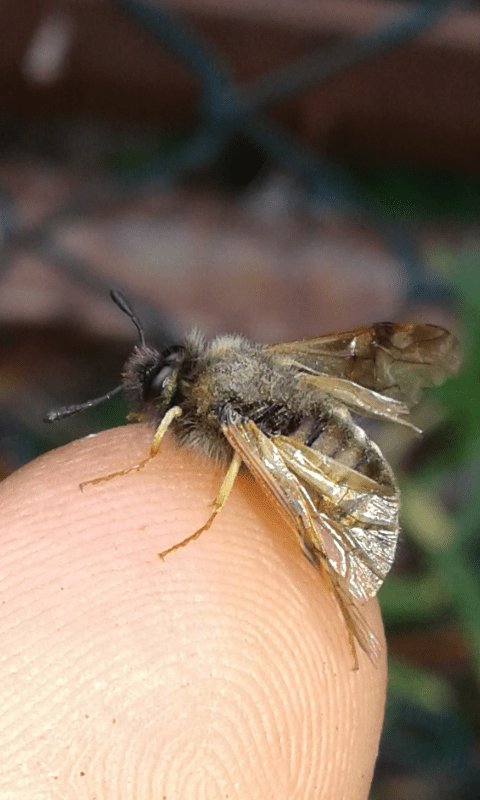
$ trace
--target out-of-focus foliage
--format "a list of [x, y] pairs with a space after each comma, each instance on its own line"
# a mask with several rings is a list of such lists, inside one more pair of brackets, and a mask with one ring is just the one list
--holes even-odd
[[[386, 626], [391, 635], [390, 687], [377, 784], [377, 798], [390, 797], [392, 773], [399, 776], [398, 797], [477, 799], [480, 789], [478, 709], [480, 705], [480, 581], [478, 536], [480, 532], [480, 426], [477, 419], [480, 400], [480, 284], [478, 277], [478, 253], [466, 246], [459, 256], [446, 249], [436, 249], [431, 255], [432, 266], [452, 282], [459, 301], [459, 331], [464, 349], [464, 364], [459, 376], [432, 393], [435, 404], [442, 404], [443, 416], [435, 431], [426, 433], [424, 446], [420, 446], [409, 464], [408, 474], [401, 478], [404, 542], [399, 546], [410, 550], [414, 567], [392, 576], [380, 594]], [[404, 782], [406, 773], [416, 774], [413, 794]], [[382, 775], [385, 771], [391, 774], [383, 786]]]

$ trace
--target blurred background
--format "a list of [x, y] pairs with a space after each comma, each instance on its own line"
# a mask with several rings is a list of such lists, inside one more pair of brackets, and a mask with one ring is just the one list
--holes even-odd
[[421, 439], [379, 424], [373, 434], [396, 470], [402, 490], [402, 534], [395, 568], [379, 594], [389, 641], [390, 679], [386, 718], [371, 800], [474, 800], [480, 797], [480, 571], [479, 566], [480, 380], [480, 2], [383, 2], [379, 0], [314, 0], [286, 3], [261, 0], [138, 2], [131, 0], [21, 0], [0, 3], [0, 227], [0, 473], [2, 477], [46, 450], [100, 429], [125, 423], [122, 398], [49, 427], [41, 421], [47, 409], [92, 398], [113, 388], [137, 337], [132, 324], [109, 299], [109, 288], [119, 288], [133, 303], [151, 340], [161, 346], [176, 341], [195, 324], [207, 334], [238, 332], [262, 342], [284, 341], [378, 321], [426, 321], [446, 326], [461, 338], [465, 356], [460, 376], [428, 395], [413, 417], [426, 432]]

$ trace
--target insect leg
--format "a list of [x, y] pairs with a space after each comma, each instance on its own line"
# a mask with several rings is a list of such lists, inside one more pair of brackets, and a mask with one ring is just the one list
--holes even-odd
[[174, 419], [182, 414], [180, 406], [174, 406], [166, 413], [157, 428], [152, 443], [150, 450], [150, 454], [144, 459], [135, 465], [126, 469], [93, 479], [88, 480], [79, 484], [82, 491], [85, 486], [92, 485], [107, 481], [120, 476], [124, 476], [134, 471], [139, 471], [145, 467], [158, 451], [163, 437], [168, 428]]
[[159, 449], [161, 441], [165, 433], [175, 418], [182, 416], [182, 409], [178, 406], [174, 406], [167, 411], [157, 428], [152, 443], [150, 451], [150, 458], [145, 459], [145, 462], [142, 462], [142, 465], [155, 456]]
[[195, 532], [180, 542], [165, 550], [159, 553], [160, 558], [164, 559], [166, 555], [180, 548], [185, 546], [199, 537], [203, 532], [209, 528], [217, 515], [222, 509], [232, 489], [240, 468], [242, 461], [241, 457], [235, 452], [216, 498], [213, 504], [213, 512], [205, 524]]

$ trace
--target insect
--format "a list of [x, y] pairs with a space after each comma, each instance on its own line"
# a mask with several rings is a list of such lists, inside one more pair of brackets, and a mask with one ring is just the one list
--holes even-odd
[[271, 497], [291, 527], [306, 558], [320, 572], [335, 597], [345, 621], [356, 666], [355, 640], [374, 662], [380, 645], [362, 616], [360, 605], [376, 595], [393, 563], [399, 530], [399, 493], [392, 470], [375, 443], [356, 422], [351, 413], [395, 422], [419, 432], [406, 418], [425, 386], [440, 384], [459, 369], [461, 357], [458, 341], [447, 331], [434, 325], [381, 323], [299, 341], [263, 346], [234, 335], [218, 336], [208, 343], [195, 331], [182, 344], [159, 351], [146, 344], [142, 326], [127, 300], [117, 291], [110, 292], [113, 300], [135, 325], [141, 340], [124, 367], [122, 384], [101, 398], [49, 412], [44, 420], [51, 422], [102, 402], [123, 389], [132, 416], [155, 426], [150, 455], [132, 468], [86, 482], [95, 483], [142, 468], [158, 451], [164, 434], [169, 429], [182, 445], [203, 452], [228, 466], [211, 515], [203, 527], [159, 555], [163, 557], [194, 540], [209, 527], [226, 502], [242, 463], [248, 468], [265, 492]]

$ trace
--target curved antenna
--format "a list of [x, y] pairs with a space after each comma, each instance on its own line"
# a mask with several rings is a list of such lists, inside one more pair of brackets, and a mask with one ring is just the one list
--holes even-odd
[[96, 406], [116, 395], [122, 390], [123, 386], [119, 385], [103, 396], [78, 404], [62, 407], [58, 409], [53, 409], [47, 412], [43, 419], [44, 422], [49, 423], [55, 422], [63, 418], [74, 415], [79, 412]]
[[146, 345], [143, 327], [130, 304], [121, 292], [115, 289], [110, 289], [110, 296], [115, 303], [133, 322], [139, 334], [140, 340], [142, 346]]

